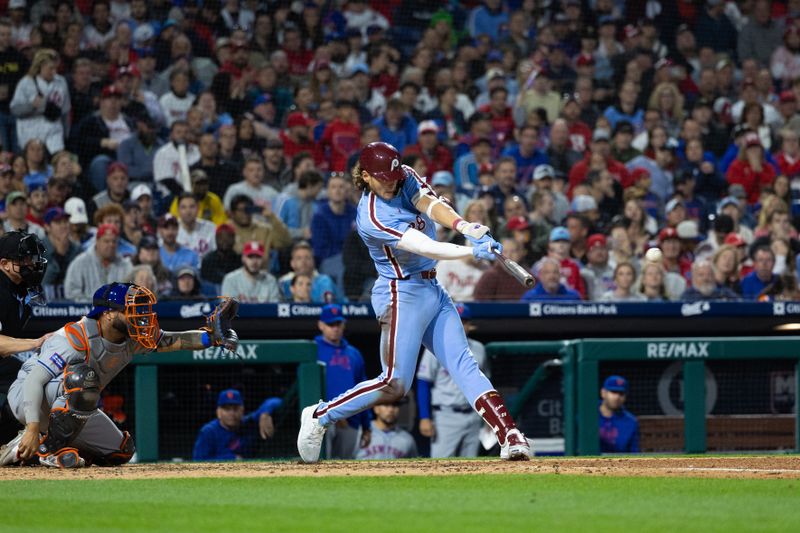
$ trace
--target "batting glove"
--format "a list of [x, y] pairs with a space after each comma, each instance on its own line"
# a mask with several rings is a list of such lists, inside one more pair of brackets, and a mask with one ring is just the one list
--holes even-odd
[[470, 223], [462, 219], [455, 224], [455, 230], [466, 236], [466, 237], [478, 240], [485, 236], [489, 232], [490, 228], [481, 224], [475, 223]]
[[494, 251], [501, 245], [493, 240], [491, 240], [475, 246], [472, 249], [473, 256], [477, 259], [482, 260], [480, 259], [492, 261], [495, 259], [495, 255]]

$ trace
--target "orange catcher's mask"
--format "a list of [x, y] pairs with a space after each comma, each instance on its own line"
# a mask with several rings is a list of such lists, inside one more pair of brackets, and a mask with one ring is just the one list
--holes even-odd
[[86, 316], [90, 318], [98, 318], [104, 311], [113, 310], [120, 311], [124, 316], [129, 337], [147, 349], [156, 349], [160, 329], [154, 307], [157, 302], [155, 295], [148, 288], [137, 285], [126, 283], [112, 283], [103, 286], [95, 292], [93, 299], [93, 309]]

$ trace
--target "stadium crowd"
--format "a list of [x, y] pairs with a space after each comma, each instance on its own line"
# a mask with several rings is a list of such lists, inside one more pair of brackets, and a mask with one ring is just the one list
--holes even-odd
[[[249, 302], [323, 302], [367, 299], [376, 273], [353, 226], [359, 194], [348, 176], [362, 145], [380, 140], [396, 145], [408, 164], [470, 221], [489, 225], [510, 256], [534, 272], [540, 283], [528, 292], [498, 266], [467, 260], [439, 262], [437, 277], [457, 301], [564, 299], [646, 301], [717, 299], [796, 299], [798, 295], [800, 182], [800, 1], [753, 0], [487, 0], [483, 2], [220, 0], [2, 0], [0, 10], [0, 212], [5, 232], [22, 228], [43, 238], [50, 263], [44, 285], [49, 300], [89, 301], [94, 290], [105, 282], [131, 280], [151, 288], [162, 298], [193, 299], [224, 294]], [[439, 227], [439, 239], [461, 243], [461, 234]], [[663, 261], [644, 261], [645, 250], [659, 246]]]

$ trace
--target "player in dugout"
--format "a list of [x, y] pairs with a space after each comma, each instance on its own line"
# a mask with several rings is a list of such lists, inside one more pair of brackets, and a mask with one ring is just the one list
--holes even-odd
[[598, 413], [599, 419], [599, 433], [601, 453], [640, 453], [639, 440], [640, 436], [638, 419], [624, 407], [629, 389], [628, 381], [623, 376], [613, 375], [606, 378], [600, 392], [601, 400]]
[[181, 350], [197, 350], [217, 345], [234, 352], [238, 345], [238, 335], [230, 326], [238, 308], [236, 299], [224, 299], [207, 318], [203, 329], [173, 332], [161, 331], [155, 311], [156, 298], [149, 289], [133, 284], [113, 282], [100, 287], [93, 295], [93, 308], [86, 316], [59, 329], [43, 343], [39, 355], [25, 362], [10, 389], [8, 401], [13, 414], [26, 428], [0, 450], [0, 466], [18, 463], [39, 463], [47, 467], [74, 468], [94, 464], [101, 466], [116, 466], [129, 462], [136, 450], [131, 434], [120, 431], [111, 419], [97, 407], [101, 391], [136, 355]]
[[216, 419], [204, 425], [197, 436], [193, 451], [193, 461], [220, 461], [237, 460], [255, 457], [258, 447], [258, 438], [266, 440], [274, 436], [274, 426], [271, 414], [282, 405], [282, 399], [274, 397], [268, 398], [254, 411], [245, 415], [244, 402], [241, 392], [236, 389], [227, 389], [220, 392], [217, 403]]

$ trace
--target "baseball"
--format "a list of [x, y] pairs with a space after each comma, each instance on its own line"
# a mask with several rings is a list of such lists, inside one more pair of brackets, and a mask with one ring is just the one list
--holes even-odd
[[646, 261], [653, 263], [660, 263], [662, 260], [662, 251], [658, 248], [654, 247], [647, 250], [645, 256]]

